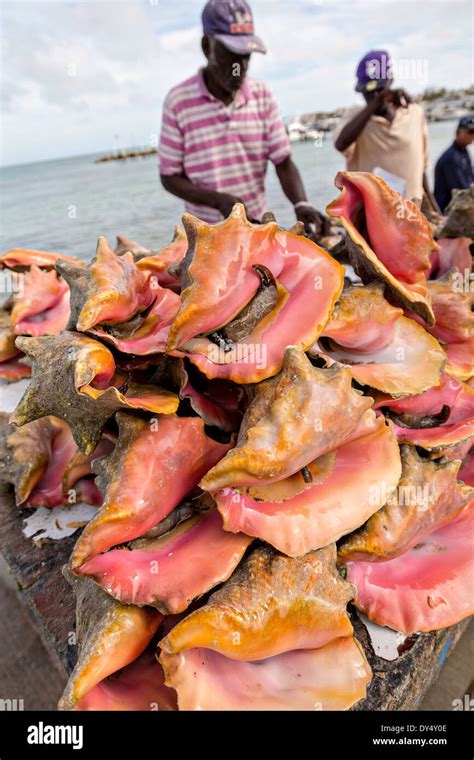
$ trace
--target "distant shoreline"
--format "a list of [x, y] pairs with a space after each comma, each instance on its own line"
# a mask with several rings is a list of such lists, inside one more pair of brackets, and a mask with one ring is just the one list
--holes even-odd
[[158, 154], [158, 148], [145, 148], [140, 150], [120, 150], [116, 153], [110, 153], [95, 159], [94, 163], [102, 163], [112, 161], [126, 160], [141, 157], [146, 157]]
[[[444, 121], [454, 121], [469, 113], [474, 111], [474, 86], [459, 90], [448, 90], [442, 88], [427, 90], [419, 96], [414, 96], [412, 100], [423, 107], [428, 122], [433, 123]], [[335, 128], [338, 121], [351, 106], [347, 106], [331, 111], [309, 112], [294, 117], [293, 124], [285, 120], [288, 128], [307, 130], [313, 130], [330, 131]]]

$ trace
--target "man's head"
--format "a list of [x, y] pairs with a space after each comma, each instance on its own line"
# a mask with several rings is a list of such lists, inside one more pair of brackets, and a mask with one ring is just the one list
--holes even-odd
[[245, 0], [209, 0], [202, 13], [203, 32], [202, 49], [208, 61], [208, 66], [214, 79], [222, 88], [225, 92], [234, 93], [241, 87], [247, 73], [251, 52], [258, 52], [265, 53], [266, 49], [260, 38], [254, 34], [253, 18], [249, 7]]
[[456, 141], [460, 146], [465, 147], [469, 145], [474, 142], [474, 114], [462, 117], [459, 122], [456, 134]]
[[357, 82], [355, 89], [363, 95], [367, 103], [371, 101], [381, 90], [389, 88], [393, 84], [392, 64], [390, 56], [388, 52], [383, 50], [372, 50], [365, 54], [358, 64], [356, 71]]

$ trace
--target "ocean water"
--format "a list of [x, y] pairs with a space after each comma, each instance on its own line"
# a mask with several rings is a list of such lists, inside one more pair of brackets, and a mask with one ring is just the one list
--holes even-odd
[[[98, 164], [94, 163], [97, 154], [4, 168], [0, 169], [0, 248], [2, 252], [14, 247], [19, 247], [53, 251], [88, 259], [94, 255], [97, 238], [105, 235], [113, 246], [118, 233], [155, 250], [166, 244], [172, 237], [175, 225], [179, 223], [183, 210], [182, 202], [164, 191], [159, 180], [156, 156]], [[329, 135], [320, 147], [310, 143], [294, 144], [293, 157], [302, 174], [309, 199], [322, 210], [337, 194], [333, 181], [337, 171], [344, 168], [344, 158], [333, 148], [332, 139]], [[294, 224], [294, 214], [277, 181], [273, 167], [269, 164], [267, 176], [267, 207], [276, 214], [278, 222], [284, 226]], [[432, 167], [440, 154], [452, 141], [456, 125], [454, 121], [429, 124]]]

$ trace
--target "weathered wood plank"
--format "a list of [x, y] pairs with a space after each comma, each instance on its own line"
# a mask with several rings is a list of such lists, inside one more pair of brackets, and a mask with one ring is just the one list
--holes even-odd
[[388, 661], [374, 654], [366, 626], [353, 614], [353, 622], [356, 635], [363, 646], [373, 672], [373, 678], [368, 690], [367, 697], [356, 705], [353, 709], [362, 710], [391, 711], [396, 710], [416, 710], [430, 687], [437, 677], [448, 656], [470, 623], [469, 618], [454, 626], [432, 633], [415, 635], [407, 639], [404, 645], [406, 649], [396, 660]]
[[12, 494], [4, 491], [0, 495], [0, 550], [16, 582], [24, 600], [32, 613], [39, 633], [47, 648], [57, 661], [62, 671], [67, 673], [72, 669], [75, 658], [75, 647], [68, 645], [69, 633], [75, 629], [75, 601], [69, 585], [63, 576], [61, 570], [62, 566], [67, 563], [75, 541], [75, 536], [58, 541], [45, 540], [41, 547], [35, 546], [30, 538], [25, 538], [22, 533], [23, 519], [28, 516], [30, 510], [18, 510], [14, 505]]
[[[68, 674], [73, 667], [76, 655], [75, 646], [68, 645], [70, 633], [75, 630], [75, 601], [69, 585], [62, 575], [61, 568], [67, 562], [77, 535], [58, 541], [46, 540], [41, 547], [37, 547], [22, 535], [22, 522], [28, 510], [16, 510], [10, 492], [0, 496], [0, 547], [14, 577], [23, 593], [24, 598], [34, 617], [40, 634], [45, 644], [57, 660], [64, 673]], [[359, 710], [412, 710], [416, 708], [437, 676], [447, 657], [468, 625], [469, 620], [438, 632], [413, 636], [405, 644], [405, 649], [395, 661], [387, 661], [374, 654], [366, 628], [354, 613], [352, 617], [357, 637], [363, 646], [374, 674], [367, 696], [352, 709]]]

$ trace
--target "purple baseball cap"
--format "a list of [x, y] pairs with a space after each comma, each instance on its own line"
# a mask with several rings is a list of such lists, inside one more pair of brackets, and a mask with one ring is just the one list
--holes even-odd
[[366, 53], [357, 66], [356, 74], [357, 78], [356, 91], [361, 92], [371, 92], [389, 85], [393, 81], [392, 64], [389, 52], [382, 50], [373, 50]]
[[243, 0], [209, 0], [203, 10], [202, 15], [203, 33], [212, 36], [224, 45], [230, 51], [240, 55], [246, 55], [254, 52], [267, 53], [266, 48], [261, 39], [255, 34], [252, 14], [248, 4]]

